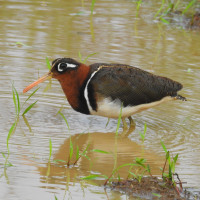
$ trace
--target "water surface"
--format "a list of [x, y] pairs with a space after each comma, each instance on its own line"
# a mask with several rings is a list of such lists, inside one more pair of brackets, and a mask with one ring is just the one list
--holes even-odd
[[[165, 155], [160, 143], [161, 139], [173, 155], [179, 154], [177, 171], [182, 181], [187, 182], [185, 186], [199, 191], [200, 173], [200, 96], [199, 91], [200, 67], [200, 40], [198, 31], [189, 30], [155, 21], [153, 17], [160, 5], [150, 1], [142, 4], [138, 17], [136, 17], [136, 2], [122, 0], [96, 1], [93, 18], [90, 14], [90, 2], [86, 1], [21, 1], [9, 0], [0, 3], [0, 21], [1, 25], [0, 34], [0, 90], [0, 133], [1, 137], [0, 144], [1, 152], [6, 153], [6, 140], [8, 132], [15, 118], [15, 110], [12, 98], [12, 81], [15, 86], [23, 103], [30, 93], [23, 95], [22, 90], [26, 86], [48, 71], [44, 60], [47, 55], [51, 61], [58, 57], [71, 57], [78, 60], [79, 50], [84, 58], [93, 53], [98, 53], [88, 59], [87, 64], [97, 62], [122, 63], [136, 66], [159, 75], [166, 76], [182, 83], [185, 87], [180, 93], [187, 98], [187, 102], [176, 101], [168, 103], [133, 116], [137, 125], [136, 130], [127, 137], [120, 137], [116, 139], [115, 135], [117, 120], [111, 120], [106, 128], [107, 118], [83, 115], [72, 110], [65, 97], [57, 80], [52, 80], [51, 88], [44, 90], [48, 83], [43, 83], [38, 91], [29, 101], [24, 108], [37, 100], [39, 101], [26, 116], [30, 127], [27, 127], [21, 116], [17, 128], [10, 140], [10, 154], [9, 161], [14, 165], [6, 169], [2, 166], [6, 160], [0, 154], [0, 173], [2, 174], [0, 184], [1, 192], [0, 199], [54, 199], [54, 194], [59, 199], [113, 199], [127, 199], [126, 195], [108, 190], [106, 194], [101, 181], [84, 181], [79, 179], [92, 173], [109, 175], [115, 166], [131, 162], [137, 157], [144, 157], [152, 168], [153, 175], [161, 175], [159, 167], [163, 166]], [[88, 154], [89, 160], [83, 156], [78, 162], [76, 166], [68, 169], [65, 164], [48, 164], [49, 152], [49, 139], [52, 140], [53, 151], [52, 159], [59, 159], [66, 160], [69, 151], [70, 135], [73, 143], [78, 145], [81, 151], [89, 144], [89, 150], [98, 149], [110, 152], [110, 154], [103, 154], [92, 152]], [[139, 132], [142, 131], [145, 123], [147, 124], [147, 131], [144, 144], [141, 143]], [[62, 111], [69, 123], [70, 132], [61, 116], [56, 113], [63, 107]], [[127, 177], [127, 167], [120, 171], [120, 177]], [[15, 44], [20, 42], [26, 45]]]

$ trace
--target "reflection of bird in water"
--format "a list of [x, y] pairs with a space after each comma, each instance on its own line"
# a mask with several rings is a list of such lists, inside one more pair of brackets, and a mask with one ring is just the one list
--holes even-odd
[[53, 60], [51, 71], [37, 81], [25, 88], [23, 92], [26, 92], [33, 87], [47, 79], [54, 77], [59, 81], [68, 100], [73, 109], [81, 113], [102, 116], [110, 118], [118, 118], [121, 113], [124, 129], [128, 129], [124, 118], [130, 119], [130, 126], [135, 127], [135, 125], [131, 117], [134, 114], [155, 106], [167, 101], [179, 99], [184, 101], [187, 99], [176, 93], [183, 88], [181, 84], [168, 78], [154, 75], [138, 68], [127, 65], [117, 64], [96, 63], [89, 66], [69, 58], [60, 58]]
[[[161, 157], [160, 154], [156, 154], [149, 149], [145, 149], [143, 145], [140, 145], [132, 141], [127, 137], [116, 137], [115, 133], [110, 132], [108, 133], [96, 133], [78, 134], [71, 136], [71, 141], [73, 145], [73, 154], [72, 159], [70, 162], [72, 165], [76, 159], [76, 151], [78, 146], [80, 151], [80, 155], [87, 147], [87, 155], [89, 160], [83, 156], [79, 159], [76, 166], [71, 165], [67, 169], [67, 164], [69, 155], [70, 143], [70, 138], [66, 139], [63, 144], [59, 147], [58, 152], [54, 154], [53, 159], [58, 160], [58, 164], [52, 163], [44, 167], [37, 167], [42, 177], [47, 175], [49, 166], [49, 173], [48, 175], [50, 179], [47, 182], [52, 183], [58, 182], [63, 183], [63, 179], [66, 179], [66, 175], [67, 176], [75, 181], [74, 178], [83, 176], [87, 176], [91, 173], [94, 172], [108, 176], [112, 173], [114, 167], [117, 167], [123, 164], [130, 163], [134, 163], [135, 157], [146, 159], [151, 168], [151, 173], [154, 175], [160, 175], [161, 173], [159, 167], [163, 167], [165, 159], [165, 156]], [[128, 171], [129, 167], [122, 168], [119, 172], [120, 177], [126, 178], [128, 175]], [[109, 152], [109, 154], [99, 153], [92, 150], [97, 149]]]

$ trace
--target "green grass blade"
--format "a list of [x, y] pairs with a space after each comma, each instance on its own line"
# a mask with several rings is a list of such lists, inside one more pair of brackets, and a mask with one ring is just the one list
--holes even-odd
[[59, 111], [57, 112], [61, 115], [65, 122], [68, 128], [68, 130], [70, 130], [69, 125], [66, 118], [65, 117], [61, 111]]
[[28, 121], [25, 116], [26, 115], [22, 115], [24, 121], [30, 132], [32, 132], [31, 126], [30, 125]]
[[46, 65], [49, 70], [51, 69], [51, 65], [49, 60], [47, 56], [46, 59]]
[[176, 10], [180, 2], [180, 0], [178, 0], [175, 5], [174, 8], [174, 10]]
[[62, 163], [66, 163], [67, 161], [59, 159], [55, 159], [57, 160], [53, 160], [52, 162], [57, 163], [61, 162]]
[[170, 164], [169, 167], [169, 177], [172, 181], [172, 170]]
[[57, 200], [59, 199], [55, 196], [57, 195], [54, 195], [55, 200]]
[[105, 175], [101, 175], [94, 174], [84, 177], [80, 178], [83, 180], [93, 180], [100, 177], [107, 178], [109, 178]]
[[130, 171], [129, 170], [129, 174], [131, 174], [136, 180], [137, 178], [136, 174]]
[[170, 153], [171, 152], [167, 151], [166, 156], [166, 160], [168, 160], [168, 163], [171, 164]]
[[140, 136], [142, 140], [142, 142], [144, 142], [147, 128], [146, 122], [144, 125], [144, 129], [143, 133], [139, 132]]
[[168, 152], [166, 147], [163, 141], [161, 141], [161, 146], [162, 144], [163, 149], [165, 152], [166, 154]]
[[22, 115], [22, 116], [26, 114], [37, 102], [39, 100], [36, 101], [26, 108]]
[[1, 151], [2, 156], [6, 159], [6, 157], [4, 153], [2, 152]]
[[127, 166], [138, 166], [138, 164], [132, 163], [125, 163], [127, 164], [123, 164], [118, 167], [114, 170], [113, 171], [113, 175], [115, 173], [120, 169]]
[[94, 149], [91, 151], [100, 153], [105, 154], [109, 154], [109, 152], [97, 149]]
[[150, 175], [151, 173], [151, 171], [150, 166], [151, 165], [147, 164], [147, 170]]
[[17, 42], [14, 44], [22, 46], [29, 46], [21, 42]]
[[139, 0], [138, 2], [137, 0], [137, 5], [136, 10], [139, 11], [142, 1], [143, 0]]
[[174, 163], [176, 164], [178, 157], [178, 153], [174, 158]]
[[139, 133], [142, 140], [143, 143], [144, 141], [144, 136], [140, 131]]
[[79, 50], [78, 54], [80, 62], [82, 62], [82, 55], [80, 51]]
[[169, 24], [171, 23], [167, 20], [161, 17], [160, 20], [165, 23], [168, 24]]
[[116, 135], [118, 135], [118, 133], [120, 125], [122, 113], [122, 111], [123, 103], [121, 106], [120, 113], [118, 119], [117, 127], [116, 131]]
[[166, 156], [166, 160], [168, 160], [168, 163], [171, 164], [170, 158], [170, 154], [169, 151], [167, 151]]
[[95, 53], [90, 54], [81, 62], [85, 63], [86, 63], [86, 62], [88, 59], [90, 57], [96, 54], [97, 54], [97, 52]]
[[84, 156], [86, 154], [88, 149], [90, 145], [91, 144], [88, 144], [82, 153]]
[[11, 127], [7, 136], [7, 145], [8, 155], [10, 151], [9, 150], [9, 142], [11, 135], [13, 132], [16, 125], [16, 122], [14, 122]]
[[163, 196], [162, 195], [155, 193], [153, 193], [151, 194], [159, 198]]
[[85, 154], [80, 154], [83, 156], [89, 160], [91, 159]]
[[172, 173], [176, 172], [175, 171], [175, 163], [172, 161], [170, 166], [171, 168]]
[[76, 162], [78, 160], [80, 155], [79, 152], [79, 146], [77, 144], [76, 155]]
[[12, 85], [12, 89], [13, 99], [13, 103], [14, 101], [16, 116], [18, 111], [17, 105], [15, 93], [14, 85]]
[[91, 9], [91, 15], [93, 15], [94, 7], [94, 3], [95, 5], [96, 0], [92, 0]]
[[49, 142], [49, 163], [51, 158], [52, 152], [52, 142], [50, 137]]
[[35, 94], [40, 87], [39, 87], [33, 91], [28, 97], [25, 101], [26, 102]]
[[171, 164], [171, 169], [174, 174], [175, 172], [175, 168], [178, 157], [178, 153], [174, 158]]
[[158, 11], [157, 12], [154, 17], [155, 18], [159, 15], [163, 8], [165, 3], [165, 0], [162, 0], [162, 4]]
[[167, 151], [166, 156], [166, 160], [170, 159], [169, 158], [169, 151]]
[[135, 160], [137, 164], [143, 167], [144, 168], [146, 168], [144, 164], [143, 163], [147, 161], [143, 159], [136, 158], [136, 160]]
[[147, 124], [145, 122], [144, 127], [144, 138], [147, 130]]
[[120, 174], [118, 174], [118, 182], [122, 181], [121, 180]]
[[17, 112], [19, 116], [20, 110], [20, 104], [19, 95], [15, 87], [14, 88], [17, 99]]
[[145, 165], [143, 164], [147, 161], [143, 158], [139, 158], [137, 156], [135, 160], [136, 162], [137, 163], [141, 165]]
[[195, 4], [197, 0], [192, 0], [192, 2], [191, 0], [183, 11], [182, 14], [185, 14], [188, 10], [189, 8]]
[[87, 180], [93, 180], [99, 177], [99, 175], [88, 175], [90, 176], [83, 177], [80, 179]]
[[73, 153], [73, 144], [71, 140], [71, 136], [70, 138], [70, 152], [69, 159], [71, 160]]

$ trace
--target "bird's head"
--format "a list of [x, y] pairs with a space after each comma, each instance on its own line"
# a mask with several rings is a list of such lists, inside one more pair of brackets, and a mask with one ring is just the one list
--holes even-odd
[[67, 74], [68, 75], [71, 77], [74, 77], [71, 75], [78, 71], [78, 68], [83, 64], [78, 62], [75, 60], [71, 58], [56, 58], [52, 63], [52, 67], [50, 71], [46, 74], [33, 83], [26, 87], [23, 91], [23, 93], [25, 93], [40, 83], [45, 82], [43, 81], [53, 78], [59, 79], [57, 80], [61, 81], [67, 78]]
[[60, 76], [64, 74], [70, 73], [70, 72], [75, 70], [76, 71], [79, 67], [82, 64], [80, 63], [75, 60], [71, 58], [58, 58], [56, 59], [52, 62], [52, 67], [49, 73], [51, 73], [53, 79], [54, 78], [59, 79]]

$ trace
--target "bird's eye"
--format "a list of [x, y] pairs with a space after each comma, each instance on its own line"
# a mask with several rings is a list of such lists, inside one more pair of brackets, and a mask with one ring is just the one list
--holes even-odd
[[62, 72], [66, 70], [67, 66], [67, 64], [65, 63], [59, 63], [57, 67], [58, 72]]

